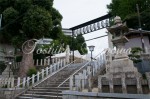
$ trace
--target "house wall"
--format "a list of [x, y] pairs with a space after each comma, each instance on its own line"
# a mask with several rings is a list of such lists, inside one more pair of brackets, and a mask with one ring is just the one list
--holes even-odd
[[[133, 47], [141, 47], [142, 49], [141, 39], [142, 38], [139, 37], [135, 38], [129, 39], [129, 43], [128, 41], [125, 45], [126, 50], [127, 49]], [[143, 39], [144, 39], [144, 43], [145, 47], [146, 47], [150, 49], [150, 42], [148, 36], [144, 36]]]

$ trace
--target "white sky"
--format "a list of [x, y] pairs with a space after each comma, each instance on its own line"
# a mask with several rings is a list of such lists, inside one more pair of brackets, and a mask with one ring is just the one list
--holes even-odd
[[[108, 10], [107, 11], [106, 5], [110, 3], [112, 1], [110, 0], [54, 0], [54, 7], [61, 13], [63, 17], [62, 24], [63, 28], [70, 28], [72, 27], [83, 23], [94, 19], [102, 16], [106, 14], [107, 14]], [[96, 46], [95, 47], [94, 53], [95, 55], [99, 53], [103, 49], [108, 47], [108, 42], [107, 37], [103, 37], [105, 38], [102, 38], [86, 42], [87, 44], [87, 46], [92, 45]], [[102, 30], [101, 30], [84, 35], [85, 39], [85, 40], [94, 38], [95, 37], [101, 36], [106, 34], [105, 32], [108, 30], [104, 29]]]

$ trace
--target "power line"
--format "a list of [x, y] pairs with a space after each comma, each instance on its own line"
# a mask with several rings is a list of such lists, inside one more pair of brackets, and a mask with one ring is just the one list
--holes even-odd
[[26, 13], [24, 13], [17, 18], [4, 26], [5, 27], [0, 28], [0, 31], [4, 29], [9, 26], [9, 25], [14, 23]]
[[108, 36], [109, 35], [104, 35], [102, 36], [101, 36], [94, 38], [86, 40], [84, 41], [89, 41], [100, 38]]

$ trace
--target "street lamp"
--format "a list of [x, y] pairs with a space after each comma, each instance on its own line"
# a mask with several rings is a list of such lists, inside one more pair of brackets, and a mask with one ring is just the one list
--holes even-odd
[[92, 57], [92, 53], [94, 50], [95, 46], [91, 45], [92, 46], [88, 46], [90, 51], [91, 51], [91, 62], [93, 58]]

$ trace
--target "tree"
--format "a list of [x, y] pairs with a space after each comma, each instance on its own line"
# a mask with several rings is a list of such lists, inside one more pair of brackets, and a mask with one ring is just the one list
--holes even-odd
[[108, 6], [107, 4], [107, 7], [109, 11], [109, 13], [110, 13], [115, 16], [117, 15], [121, 17], [123, 20], [127, 22], [128, 27], [137, 29], [138, 27], [138, 17], [137, 13], [136, 4], [140, 5], [139, 6], [141, 16], [142, 26], [143, 29], [150, 30], [150, 19], [147, 17], [150, 17], [150, 13], [149, 15], [150, 9], [150, 0], [112, 0], [112, 4], [111, 2]]
[[[1, 37], [0, 42], [2, 43], [6, 43], [13, 44], [16, 48], [20, 48], [24, 41], [31, 39], [38, 39], [44, 37], [48, 37], [53, 39], [57, 39], [61, 38], [62, 33], [61, 28], [62, 30], [61, 23], [62, 17], [60, 13], [54, 8], [53, 7], [53, 0], [0, 0], [0, 13], [4, 14], [3, 15], [2, 25], [2, 29], [0, 32]], [[26, 76], [26, 74], [29, 68], [33, 67], [33, 53], [29, 54], [23, 54], [22, 63], [23, 63], [20, 69], [20, 73], [19, 73], [21, 77]]]
[[86, 49], [87, 46], [85, 42], [85, 40], [83, 36], [81, 35], [83, 34], [79, 34], [79, 36], [78, 34], [76, 38], [74, 38], [67, 36], [63, 37], [63, 39], [64, 43], [69, 45], [70, 46], [70, 50], [74, 50], [72, 49], [77, 50], [82, 54], [86, 54], [87, 52], [87, 47]]

